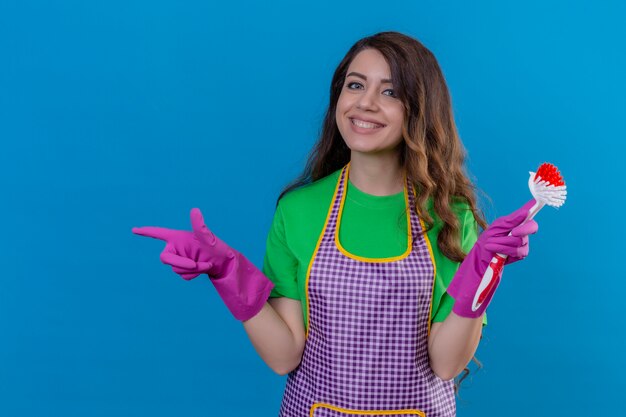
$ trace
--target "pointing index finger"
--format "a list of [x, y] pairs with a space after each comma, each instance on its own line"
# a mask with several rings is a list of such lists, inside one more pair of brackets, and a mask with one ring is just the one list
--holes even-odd
[[165, 241], [167, 241], [171, 235], [172, 231], [173, 230], [165, 228], [159, 227], [148, 226], [146, 227], [133, 227], [132, 232], [137, 235], [149, 237]]

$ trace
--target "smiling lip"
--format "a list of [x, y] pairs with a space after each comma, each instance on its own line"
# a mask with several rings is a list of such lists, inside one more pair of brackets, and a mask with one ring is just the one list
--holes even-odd
[[[385, 127], [385, 125], [373, 121], [365, 120], [358, 118], [349, 118], [352, 131], [356, 133], [365, 135], [377, 133], [380, 130]], [[354, 122], [355, 120], [358, 121], [377, 125], [374, 127], [365, 127], [357, 126]]]
[[378, 127], [384, 127], [385, 125], [375, 120], [358, 117], [349, 117], [350, 121], [356, 120], [368, 123], [379, 125]]

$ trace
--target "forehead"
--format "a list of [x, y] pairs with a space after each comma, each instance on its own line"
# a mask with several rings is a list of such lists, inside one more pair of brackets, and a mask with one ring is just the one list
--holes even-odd
[[375, 49], [366, 49], [359, 52], [350, 63], [347, 72], [348, 74], [353, 71], [369, 76], [376, 78], [390, 78], [390, 68], [382, 53]]

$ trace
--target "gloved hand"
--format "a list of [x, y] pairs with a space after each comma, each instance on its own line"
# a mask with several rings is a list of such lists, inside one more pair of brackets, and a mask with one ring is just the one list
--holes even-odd
[[480, 317], [491, 300], [499, 283], [501, 276], [501, 268], [495, 268], [493, 282], [484, 300], [476, 311], [472, 311], [472, 304], [482, 278], [495, 254], [499, 253], [508, 256], [503, 264], [509, 264], [525, 258], [529, 253], [528, 235], [536, 233], [539, 225], [532, 219], [525, 222], [531, 208], [535, 204], [535, 200], [531, 199], [522, 207], [509, 215], [498, 218], [480, 235], [474, 245], [461, 264], [446, 291], [455, 299], [453, 310], [459, 316], [471, 318]]
[[213, 234], [204, 223], [203, 217], [199, 209], [193, 207], [191, 214], [192, 232], [156, 227], [136, 227], [132, 229], [133, 233], [162, 240], [167, 243], [160, 257], [162, 262], [171, 266], [183, 279], [190, 280], [204, 273], [208, 274], [222, 299], [233, 315], [237, 320], [244, 321], [250, 319], [259, 312], [267, 300], [274, 285], [260, 270], [241, 254], [227, 245]]

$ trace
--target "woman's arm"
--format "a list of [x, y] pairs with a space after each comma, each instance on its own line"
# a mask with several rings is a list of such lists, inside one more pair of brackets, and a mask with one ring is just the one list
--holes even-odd
[[533, 220], [526, 221], [529, 211], [536, 201], [532, 199], [521, 208], [509, 215], [498, 218], [476, 239], [476, 233], [471, 233], [475, 222], [470, 210], [465, 210], [465, 217], [463, 224], [473, 226], [464, 228], [462, 244], [464, 250], [473, 245], [464, 259], [446, 290], [455, 301], [451, 312], [442, 323], [433, 323], [429, 339], [429, 351], [431, 367], [437, 376], [445, 380], [453, 378], [462, 371], [474, 355], [480, 339], [482, 328], [482, 317], [495, 291], [496, 286], [491, 287], [490, 292], [478, 308], [472, 307], [474, 296], [494, 254], [500, 253], [508, 256], [506, 263], [516, 262], [526, 257], [528, 253], [528, 235], [537, 232], [538, 224]]
[[443, 322], [432, 323], [428, 344], [428, 348], [431, 367], [436, 375], [443, 380], [448, 380], [457, 376], [467, 365], [475, 354], [481, 336], [483, 320], [482, 316], [475, 318], [467, 318], [456, 315], [452, 311]]
[[290, 298], [282, 297], [278, 298], [270, 298], [258, 314], [247, 321], [243, 321], [243, 325], [256, 351], [270, 368], [280, 375], [285, 375], [297, 367], [301, 360], [304, 348], [305, 336], [301, 302]]

